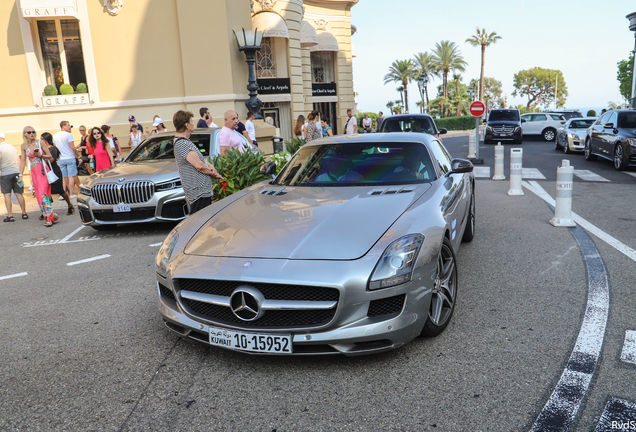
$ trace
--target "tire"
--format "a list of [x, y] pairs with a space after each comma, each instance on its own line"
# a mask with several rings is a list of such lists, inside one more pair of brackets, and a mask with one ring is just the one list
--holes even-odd
[[560, 146], [558, 135], [555, 141], [555, 150], [559, 150], [561, 148], [561, 144]]
[[624, 151], [622, 146], [620, 143], [616, 145], [614, 152], [614, 156], [613, 160], [615, 169], [619, 171], [623, 171], [623, 170], [627, 169], [628, 165], [625, 160], [624, 153]]
[[597, 156], [592, 153], [591, 145], [591, 141], [590, 138], [587, 138], [585, 143], [584, 156], [587, 161], [592, 161], [596, 160]]
[[445, 237], [438, 256], [437, 272], [434, 283], [431, 301], [426, 322], [422, 331], [423, 336], [433, 337], [438, 335], [444, 331], [451, 319], [455, 306], [457, 290], [457, 269], [455, 256], [450, 241]]
[[475, 203], [474, 184], [473, 186], [473, 191], [471, 195], [471, 198], [468, 216], [462, 239], [462, 242], [470, 242], [473, 240], [475, 232]]
[[566, 141], [566, 143], [563, 147], [563, 152], [566, 154], [571, 154], [572, 152], [569, 147], [568, 143]]
[[549, 129], [545, 129], [542, 133], [542, 136], [545, 141], [552, 141], [555, 139], [556, 135], [556, 131], [552, 128], [547, 128]]

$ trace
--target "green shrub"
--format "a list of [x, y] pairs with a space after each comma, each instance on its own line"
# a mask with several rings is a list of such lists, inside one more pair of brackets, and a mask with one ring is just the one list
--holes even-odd
[[60, 94], [65, 95], [69, 95], [74, 93], [74, 91], [73, 87], [69, 84], [62, 84], [60, 87]]
[[241, 153], [236, 149], [232, 149], [227, 151], [225, 156], [218, 155], [209, 161], [224, 178], [223, 180], [215, 180], [213, 187], [214, 195], [215, 199], [221, 199], [264, 180], [270, 178], [260, 173], [261, 166], [266, 163], [264, 156], [261, 152], [256, 154], [249, 151]]
[[436, 124], [438, 129], [444, 128], [449, 131], [456, 130], [468, 130], [475, 129], [476, 123], [475, 117], [469, 116], [462, 116], [460, 117], [450, 117], [435, 119]]
[[76, 93], [88, 93], [88, 89], [87, 84], [83, 83], [81, 83], [77, 85], [76, 89]]
[[596, 117], [596, 115], [597, 115], [595, 110], [588, 110], [587, 115], [589, 117]]
[[280, 172], [288, 161], [291, 159], [291, 155], [289, 153], [285, 152], [277, 152], [270, 158], [272, 162], [276, 163], [276, 174], [280, 173]]
[[302, 147], [305, 143], [306, 145], [306, 140], [302, 138], [295, 138], [291, 140], [293, 141], [285, 141], [286, 148], [287, 152], [291, 155], [295, 154], [298, 149]]
[[58, 95], [58, 91], [56, 87], [52, 85], [46, 85], [44, 89], [44, 94], [47, 96], [53, 96]]

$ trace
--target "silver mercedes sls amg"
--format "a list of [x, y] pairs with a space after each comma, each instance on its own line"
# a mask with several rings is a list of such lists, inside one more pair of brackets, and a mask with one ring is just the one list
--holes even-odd
[[[313, 141], [300, 149], [272, 181], [262, 182], [219, 201], [181, 222], [166, 238], [156, 258], [159, 308], [167, 327], [184, 337], [219, 347], [255, 354], [333, 354], [358, 355], [391, 350], [421, 335], [436, 336], [444, 330], [452, 317], [458, 292], [456, 251], [462, 241], [471, 241], [475, 232], [475, 206], [473, 166], [468, 160], [452, 159], [438, 138], [426, 134], [392, 133], [340, 136]], [[262, 169], [268, 174], [273, 167], [269, 165]]]

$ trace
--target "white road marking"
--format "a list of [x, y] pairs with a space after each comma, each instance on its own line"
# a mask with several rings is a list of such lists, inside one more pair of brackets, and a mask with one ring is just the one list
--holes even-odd
[[531, 179], [546, 179], [546, 178], [538, 169], [534, 168], [523, 168], [522, 166], [522, 178]]
[[578, 170], [574, 169], [574, 175], [578, 177], [580, 179], [586, 181], [607, 182], [611, 181], [591, 171], [587, 170]]
[[476, 178], [490, 178], [490, 167], [488, 166], [475, 166], [473, 170], [474, 174]]
[[[572, 211], [572, 217], [575, 222], [589, 232], [601, 240], [605, 242], [636, 262], [636, 251], [612, 236], [606, 233], [588, 221]], [[532, 181], [528, 182], [522, 182], [523, 186], [540, 197], [550, 205], [555, 206], [555, 201], [537, 182]]]
[[621, 355], [621, 360], [625, 362], [636, 364], [636, 331], [628, 330], [626, 332], [624, 344], [623, 349]]
[[28, 275], [28, 273], [26, 272], [22, 272], [22, 273], [13, 274], [13, 275], [2, 276], [1, 275], [0, 280], [5, 280], [7, 279], [19, 277]]
[[636, 172], [630, 172], [622, 171], [626, 174], [631, 176], [636, 177]]
[[616, 398], [612, 398], [606, 405], [597, 425], [595, 432], [620, 431], [634, 430], [634, 426], [636, 417], [636, 404], [628, 401]]
[[103, 255], [102, 255], [91, 258], [86, 259], [74, 262], [67, 263], [67, 266], [71, 266], [84, 263], [90, 262], [111, 257], [111, 255], [107, 254]]
[[58, 244], [81, 242], [94, 240], [98, 240], [101, 238], [97, 236], [87, 237], [81, 237], [77, 240], [69, 240], [85, 227], [82, 225], [71, 233], [62, 239], [50, 240], [30, 242], [24, 243], [22, 247], [27, 247], [42, 246]]

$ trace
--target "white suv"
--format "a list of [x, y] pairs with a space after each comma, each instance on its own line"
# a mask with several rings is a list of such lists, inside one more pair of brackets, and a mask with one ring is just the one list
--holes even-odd
[[563, 126], [566, 121], [563, 115], [551, 113], [530, 113], [521, 115], [522, 129], [523, 135], [540, 135], [547, 141], [555, 141], [557, 130]]

